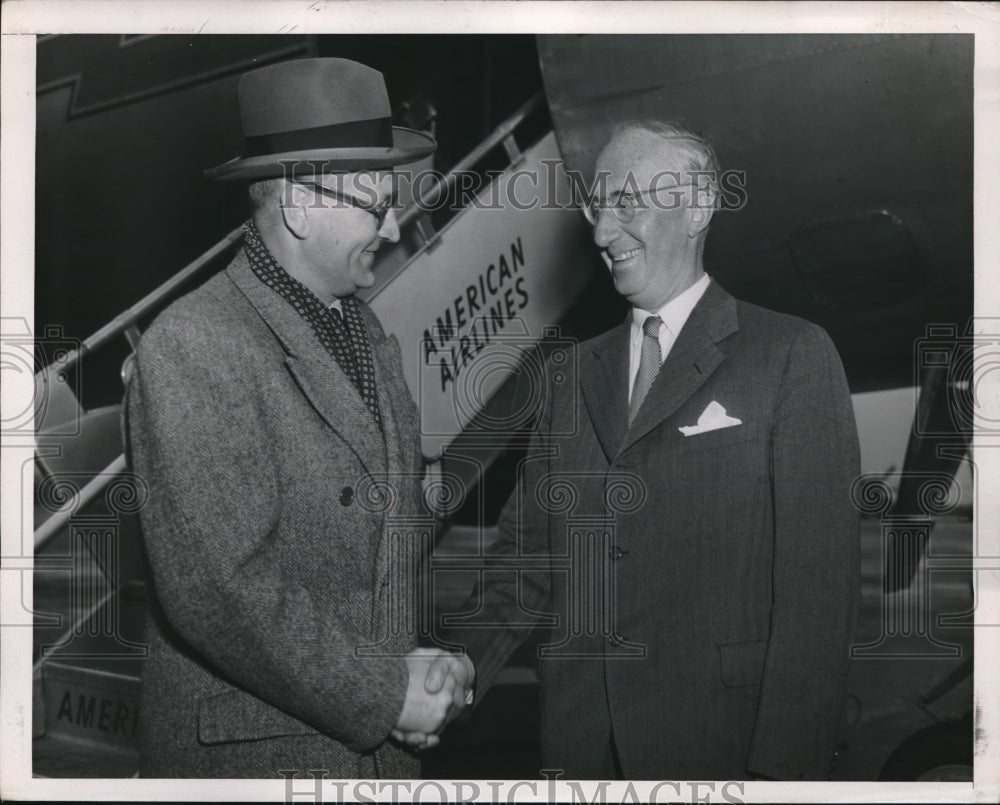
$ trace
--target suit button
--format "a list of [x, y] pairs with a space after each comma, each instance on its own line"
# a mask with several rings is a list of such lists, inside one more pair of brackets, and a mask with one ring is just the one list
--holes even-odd
[[339, 500], [342, 506], [350, 506], [353, 501], [354, 495], [353, 487], [347, 486], [342, 489]]
[[611, 559], [616, 561], [621, 559], [624, 556], [630, 552], [617, 546], [613, 546], [613, 547], [609, 549], [609, 555]]

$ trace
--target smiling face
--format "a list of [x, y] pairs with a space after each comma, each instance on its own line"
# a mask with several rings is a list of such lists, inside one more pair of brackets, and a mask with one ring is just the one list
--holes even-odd
[[686, 179], [688, 169], [682, 157], [669, 142], [653, 133], [640, 129], [629, 129], [614, 137], [599, 155], [596, 165], [597, 176], [606, 176], [605, 196], [613, 200], [619, 192], [645, 191], [653, 187], [663, 188], [653, 201], [649, 195], [642, 196], [645, 207], [636, 210], [633, 218], [626, 222], [619, 220], [612, 210], [602, 210], [596, 221], [594, 240], [611, 272], [616, 290], [635, 307], [654, 312], [696, 282], [702, 274], [701, 247], [706, 226], [705, 211], [695, 208], [690, 187], [667, 189]]
[[[325, 194], [315, 188], [305, 187], [310, 196], [307, 209], [309, 220], [308, 236], [302, 243], [306, 277], [300, 279], [324, 302], [352, 295], [361, 289], [370, 287], [375, 283], [374, 265], [376, 252], [384, 242], [397, 242], [400, 234], [394, 211], [390, 209], [380, 224], [375, 214]], [[391, 170], [377, 173], [341, 174], [323, 177], [323, 185], [341, 196], [352, 198], [366, 208], [377, 208], [390, 202], [393, 191], [393, 176]]]

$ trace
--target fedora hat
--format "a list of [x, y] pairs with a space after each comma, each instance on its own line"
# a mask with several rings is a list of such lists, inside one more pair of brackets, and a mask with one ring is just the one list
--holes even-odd
[[350, 60], [335, 58], [306, 58], [279, 63], [248, 72], [240, 78], [238, 96], [246, 154], [204, 171], [208, 178], [222, 181], [268, 179], [287, 175], [291, 168], [296, 174], [377, 169], [414, 162], [432, 153], [436, 147], [434, 139], [425, 133], [391, 125], [391, 110], [383, 76], [379, 71]]

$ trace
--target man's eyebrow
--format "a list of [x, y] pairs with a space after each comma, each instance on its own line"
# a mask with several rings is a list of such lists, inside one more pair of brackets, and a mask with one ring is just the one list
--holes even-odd
[[608, 199], [620, 200], [623, 198], [631, 198], [635, 196], [635, 194], [632, 189], [623, 187], [614, 191], [608, 195]]

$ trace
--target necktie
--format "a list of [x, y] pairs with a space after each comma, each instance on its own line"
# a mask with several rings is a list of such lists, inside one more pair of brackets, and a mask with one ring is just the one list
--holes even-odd
[[661, 366], [661, 355], [659, 339], [659, 331], [662, 321], [659, 316], [650, 316], [643, 322], [643, 339], [639, 366], [632, 391], [629, 409], [628, 421], [630, 427], [639, 410]]

